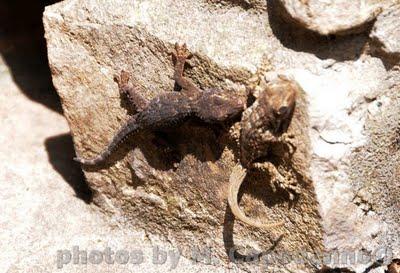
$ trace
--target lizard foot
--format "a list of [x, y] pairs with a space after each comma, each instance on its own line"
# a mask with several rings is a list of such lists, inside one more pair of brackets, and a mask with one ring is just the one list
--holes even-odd
[[251, 226], [263, 229], [267, 229], [283, 225], [285, 222], [269, 223], [271, 224], [262, 223], [258, 221], [251, 219], [245, 215], [238, 205], [238, 195], [240, 187], [246, 176], [246, 170], [239, 165], [234, 167], [234, 168], [231, 174], [229, 182], [228, 197], [228, 203], [233, 214], [237, 219]]
[[187, 47], [185, 43], [182, 45], [177, 44], [179, 43], [175, 43], [175, 52], [172, 53], [176, 59], [177, 60], [185, 61], [186, 59], [190, 59], [192, 56], [191, 52], [187, 49]]
[[116, 75], [114, 77], [114, 81], [117, 83], [120, 90], [123, 90], [125, 86], [127, 86], [129, 82], [130, 77], [128, 72], [122, 70], [120, 74], [120, 76]]

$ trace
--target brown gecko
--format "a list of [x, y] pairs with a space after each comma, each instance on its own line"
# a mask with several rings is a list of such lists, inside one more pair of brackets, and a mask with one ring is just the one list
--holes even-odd
[[[244, 111], [240, 125], [240, 137], [239, 141], [240, 149], [240, 163], [233, 170], [230, 177], [230, 183], [228, 193], [228, 203], [231, 209], [236, 218], [249, 225], [261, 228], [269, 228], [282, 225], [282, 222], [269, 224], [265, 224], [249, 218], [243, 213], [238, 204], [238, 195], [240, 187], [246, 176], [248, 170], [255, 168], [262, 169], [268, 171], [273, 181], [277, 183], [282, 188], [296, 192], [296, 188], [286, 182], [285, 179], [271, 162], [256, 162], [261, 158], [267, 156], [270, 151], [271, 145], [282, 143], [287, 144], [290, 149], [294, 152], [295, 147], [292, 143], [291, 136], [286, 133], [291, 121], [295, 108], [296, 102], [296, 98], [301, 88], [296, 82], [280, 75], [279, 78], [269, 83], [264, 89], [260, 91], [253, 105]], [[289, 192], [291, 199], [293, 199], [293, 195]]]
[[163, 93], [149, 102], [144, 99], [138, 92], [133, 85], [129, 84], [129, 73], [122, 71], [121, 76], [114, 77], [121, 93], [127, 95], [131, 103], [135, 106], [138, 113], [130, 117], [126, 123], [116, 134], [104, 150], [98, 155], [91, 159], [87, 159], [80, 157], [75, 158], [76, 161], [86, 165], [95, 165], [104, 162], [118, 146], [122, 142], [129, 136], [141, 131], [152, 131], [178, 125], [190, 118], [197, 118], [208, 124], [218, 124], [233, 120], [240, 117], [246, 106], [247, 100], [247, 94], [243, 95], [233, 95], [232, 90], [223, 90], [213, 89], [201, 90], [189, 79], [183, 76], [184, 67], [186, 60], [192, 56], [185, 44], [183, 46], [176, 44], [173, 54], [176, 60], [174, 71], [174, 81], [183, 88], [180, 92], [169, 92]]
[[[207, 123], [224, 123], [241, 115], [246, 107], [247, 96], [232, 96], [232, 91], [211, 89], [207, 90], [201, 90], [190, 80], [183, 75], [185, 61], [192, 55], [187, 49], [186, 45], [180, 46], [176, 43], [174, 56], [176, 60], [174, 71], [174, 79], [182, 88], [182, 92], [173, 92], [163, 93], [148, 103], [129, 82], [129, 76], [127, 72], [121, 71], [121, 77], [114, 77], [121, 93], [126, 95], [139, 112], [129, 118], [127, 122], [115, 135], [103, 152], [91, 159], [86, 159], [78, 157], [74, 160], [86, 165], [94, 165], [104, 162], [125, 138], [140, 131], [149, 130], [157, 130], [179, 124], [191, 117], [196, 117]], [[290, 143], [285, 133], [290, 123], [295, 106], [296, 94], [300, 87], [296, 83], [281, 76], [277, 81], [272, 82], [263, 90], [259, 94], [254, 104], [245, 111], [241, 120], [240, 143], [241, 164], [247, 169], [255, 167], [267, 170], [279, 185], [286, 188], [286, 182], [271, 162], [256, 163], [255, 161], [268, 153], [268, 148], [272, 143], [285, 142]], [[231, 174], [228, 201], [234, 215], [239, 219], [251, 225], [262, 227], [266, 226], [250, 219], [241, 212], [237, 202], [238, 191], [247, 171], [238, 165]]]

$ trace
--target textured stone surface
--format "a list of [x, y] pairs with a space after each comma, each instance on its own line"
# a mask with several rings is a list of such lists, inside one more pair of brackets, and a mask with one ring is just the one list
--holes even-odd
[[373, 0], [366, 1], [362, 0], [349, 1], [345, 0], [330, 0], [326, 1], [322, 0], [279, 0], [287, 13], [286, 17], [303, 27], [316, 32], [322, 35], [337, 34], [346, 34], [364, 31], [368, 23], [375, 19], [381, 10], [378, 5], [379, 1]]
[[377, 40], [383, 51], [389, 54], [394, 54], [398, 58], [400, 55], [400, 5], [397, 4], [386, 10], [378, 16], [372, 32], [371, 37]]
[[[44, 16], [53, 80], [62, 100], [64, 111], [72, 132], [77, 153], [88, 157], [100, 152], [129, 114], [111, 77], [122, 69], [130, 71], [144, 96], [150, 98], [173, 89], [171, 58], [168, 54], [175, 42], [185, 42], [194, 54], [193, 65], [186, 73], [202, 87], [236, 85], [245, 85], [251, 75], [267, 58], [275, 69], [265, 74], [266, 80], [280, 73], [295, 78], [304, 89], [291, 130], [297, 135], [298, 150], [288, 172], [298, 172], [302, 190], [298, 202], [290, 205], [284, 192], [271, 192], [267, 176], [252, 176], [243, 188], [242, 207], [247, 214], [272, 221], [284, 218], [287, 223], [283, 228], [266, 232], [251, 228], [233, 221], [226, 205], [226, 191], [229, 174], [235, 162], [236, 146], [228, 140], [227, 133], [217, 136], [208, 128], [190, 123], [167, 133], [177, 151], [174, 155], [159, 152], [153, 141], [157, 135], [145, 134], [134, 137], [111, 160], [105, 168], [84, 169], [90, 187], [95, 191], [95, 202], [111, 214], [120, 215], [120, 221], [144, 228], [149, 233], [157, 233], [184, 249], [194, 245], [211, 246], [219, 264], [227, 264], [227, 251], [235, 245], [241, 254], [268, 250], [277, 241], [271, 254], [294, 253], [300, 251], [315, 253], [338, 251], [354, 251], [360, 253], [372, 253], [380, 247], [389, 247], [397, 252], [400, 245], [398, 235], [392, 232], [399, 229], [396, 210], [399, 206], [398, 196], [387, 191], [400, 187], [398, 176], [393, 172], [393, 182], [388, 189], [372, 178], [373, 184], [366, 179], [369, 169], [388, 166], [387, 143], [373, 140], [383, 134], [392, 139], [398, 125], [391, 109], [396, 108], [399, 76], [398, 70], [364, 51], [370, 42], [367, 32], [329, 40], [313, 33], [304, 33], [282, 20], [277, 2], [268, 2], [267, 9], [250, 10], [231, 1], [185, 1], [87, 1], [69, 0], [47, 8]], [[283, 271], [290, 270], [312, 272], [310, 264], [300, 265], [291, 259], [290, 265], [282, 266], [282, 261], [274, 261], [273, 265]], [[386, 160], [355, 163], [365, 152]], [[348, 266], [360, 272], [377, 260], [359, 262]], [[247, 268], [255, 266], [248, 263], [240, 263]], [[321, 224], [324, 229], [324, 241], [322, 237]], [[384, 272], [379, 268], [374, 272]]]
[[[25, 38], [30, 36], [23, 36], [14, 48], [0, 58], [0, 87], [3, 97], [0, 101], [0, 116], [2, 120], [0, 164], [0, 206], [1, 210], [0, 231], [0, 272], [18, 273], [69, 272], [106, 273], [129, 272], [165, 272], [175, 267], [178, 272], [227, 272], [224, 268], [198, 263], [181, 256], [177, 264], [172, 263], [171, 255], [164, 264], [154, 264], [152, 260], [153, 254], [153, 247], [158, 246], [160, 250], [177, 253], [178, 249], [170, 243], [161, 240], [155, 236], [149, 239], [143, 231], [124, 228], [118, 225], [118, 218], [104, 217], [95, 206], [87, 203], [88, 199], [83, 190], [84, 180], [78, 166], [71, 160], [73, 153], [72, 142], [67, 122], [61, 113], [52, 110], [59, 99], [51, 93], [52, 87], [42, 70], [46, 70], [46, 63], [36, 59], [36, 55], [41, 53], [33, 50]], [[57, 267], [57, 251], [73, 251], [73, 246], [78, 246], [80, 250], [89, 253], [93, 250], [103, 251], [108, 247], [114, 252], [122, 250], [133, 251], [141, 250], [143, 254], [143, 262], [138, 264], [121, 264], [116, 261], [113, 253], [114, 264], [104, 262], [99, 265], [91, 263], [83, 264], [83, 260], [78, 264], [70, 263]], [[24, 52], [24, 58], [20, 58], [20, 50], [25, 47], [19, 43], [25, 43], [29, 47]], [[7, 39], [1, 37], [0, 44], [9, 44]], [[34, 63], [30, 69], [25, 66], [30, 63]], [[29, 97], [24, 87], [29, 87]], [[27, 135], [27, 125], [29, 125], [29, 132]]]
[[[129, 71], [145, 97], [151, 98], [161, 92], [172, 92], [174, 83], [172, 79], [172, 60], [168, 54], [176, 41], [187, 42], [189, 49], [196, 55], [191, 62], [196, 66], [187, 73], [202, 87], [226, 87], [226, 79], [243, 85], [263, 59], [263, 55], [271, 45], [265, 43], [269, 31], [264, 30], [262, 16], [249, 14], [239, 8], [211, 12], [195, 1], [137, 1], [134, 5], [129, 1], [104, 2], [94, 1], [68, 1], [45, 10], [45, 20], [50, 60], [54, 83], [62, 99], [64, 111], [71, 128], [77, 151], [81, 155], [90, 156], [102, 149], [127, 117], [127, 112], [123, 106], [116, 85], [112, 80], [113, 74], [125, 69]], [[95, 192], [95, 201], [114, 214], [122, 209], [128, 222], [152, 232], [160, 233], [179, 246], [187, 249], [194, 245], [212, 247], [219, 263], [226, 263], [228, 259], [226, 252], [236, 246], [241, 254], [268, 250], [284, 232], [283, 238], [274, 251], [298, 252], [304, 250], [312, 253], [322, 250], [322, 234], [314, 190], [309, 181], [301, 181], [303, 194], [296, 204], [291, 204], [287, 195], [283, 192], [273, 193], [267, 182], [268, 176], [250, 177], [242, 202], [246, 211], [254, 217], [271, 221], [284, 218], [287, 224], [282, 228], [266, 232], [248, 227], [233, 221], [226, 202], [227, 186], [230, 172], [235, 163], [235, 145], [229, 141], [226, 134], [218, 136], [210, 129], [194, 124], [188, 124], [166, 133], [178, 151], [173, 155], [166, 155], [160, 152], [154, 144], [155, 135], [147, 134], [134, 137], [106, 168], [84, 170], [89, 183]], [[296, 158], [298, 172], [306, 176], [308, 171], [307, 118], [304, 113], [305, 103], [299, 102], [297, 118], [292, 127], [298, 136], [299, 146]], [[210, 31], [210, 25], [218, 25], [216, 32]], [[132, 168], [128, 163], [130, 157], [132, 162]]]

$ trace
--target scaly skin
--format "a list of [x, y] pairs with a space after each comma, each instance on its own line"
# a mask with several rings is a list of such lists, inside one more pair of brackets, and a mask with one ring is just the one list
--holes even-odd
[[189, 79], [183, 76], [184, 65], [187, 58], [191, 56], [185, 44], [181, 46], [176, 43], [173, 55], [176, 59], [174, 77], [175, 81], [182, 87], [182, 91], [178, 92], [168, 92], [160, 95], [149, 102], [146, 102], [133, 86], [129, 84], [129, 74], [123, 70], [120, 77], [114, 77], [118, 84], [120, 92], [127, 95], [133, 105], [135, 106], [138, 113], [132, 116], [115, 135], [105, 149], [100, 154], [93, 158], [89, 159], [78, 157], [75, 160], [85, 165], [96, 165], [104, 162], [119, 145], [125, 139], [131, 135], [141, 131], [152, 131], [181, 124], [185, 121], [190, 118], [196, 117], [209, 124], [218, 123], [224, 123], [230, 121], [239, 116], [244, 111], [247, 100], [247, 96], [233, 97], [231, 91], [212, 89], [204, 91], [196, 87], [194, 83]]
[[272, 180], [285, 189], [296, 190], [290, 185], [288, 185], [285, 179], [271, 162], [256, 162], [257, 159], [264, 157], [269, 153], [271, 145], [278, 143], [283, 143], [287, 144], [293, 153], [295, 149], [290, 137], [286, 132], [290, 124], [295, 109], [296, 97], [300, 89], [299, 85], [293, 81], [281, 76], [280, 78], [268, 84], [264, 90], [260, 91], [256, 100], [243, 114], [240, 126], [240, 135], [239, 139], [240, 149], [240, 164], [235, 167], [230, 177], [230, 183], [228, 193], [228, 202], [232, 212], [236, 218], [249, 225], [266, 229], [278, 226], [283, 224], [283, 222], [267, 224], [248, 218], [240, 209], [238, 202], [238, 195], [240, 187], [246, 176], [247, 170], [254, 168], [262, 169], [268, 172], [271, 176]]

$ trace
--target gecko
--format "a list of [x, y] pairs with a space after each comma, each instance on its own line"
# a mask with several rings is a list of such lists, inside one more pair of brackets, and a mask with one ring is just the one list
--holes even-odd
[[208, 124], [221, 124], [239, 118], [246, 107], [247, 101], [247, 94], [232, 96], [232, 90], [228, 89], [224, 90], [213, 88], [203, 90], [199, 88], [188, 78], [183, 75], [185, 63], [192, 55], [185, 44], [182, 45], [175, 43], [175, 50], [172, 54], [175, 60], [174, 73], [173, 77], [175, 81], [182, 89], [178, 92], [165, 92], [149, 101], [143, 98], [134, 85], [129, 82], [130, 77], [128, 73], [124, 71], [114, 78], [121, 93], [127, 96], [130, 102], [136, 108], [137, 113], [131, 116], [114, 136], [105, 149], [96, 156], [92, 158], [75, 157], [74, 160], [85, 165], [96, 165], [105, 162], [109, 156], [113, 153], [124, 140], [130, 136], [139, 132], [148, 131], [154, 131], [178, 125], [191, 118], [197, 118]]
[[[247, 217], [238, 205], [238, 193], [248, 171], [255, 168], [265, 170], [270, 174], [272, 181], [278, 184], [281, 188], [297, 192], [296, 188], [289, 184], [270, 161], [259, 162], [257, 161], [269, 155], [271, 146], [280, 143], [287, 145], [292, 155], [296, 149], [293, 143], [293, 135], [288, 134], [287, 131], [293, 116], [296, 104], [296, 99], [301, 89], [300, 85], [296, 82], [284, 76], [280, 75], [278, 78], [268, 83], [263, 89], [259, 91], [253, 104], [243, 112], [240, 127], [239, 143], [240, 153], [239, 163], [234, 167], [229, 179], [228, 198], [228, 203], [235, 217], [248, 225], [266, 229], [282, 225], [284, 222], [265, 224]], [[293, 195], [289, 191], [290, 199], [293, 199]]]

